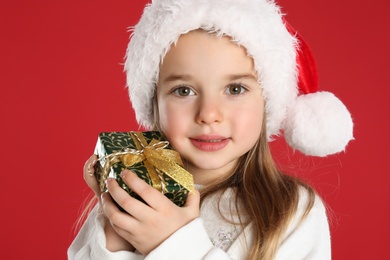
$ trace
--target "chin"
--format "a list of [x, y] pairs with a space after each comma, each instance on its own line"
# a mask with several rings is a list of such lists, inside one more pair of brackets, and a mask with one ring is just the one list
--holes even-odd
[[198, 161], [187, 161], [188, 167], [190, 169], [201, 171], [217, 171], [230, 172], [235, 166], [238, 160], [234, 160], [230, 161], [226, 160], [225, 162], [221, 162], [221, 160], [216, 160], [204, 159], [206, 160]]

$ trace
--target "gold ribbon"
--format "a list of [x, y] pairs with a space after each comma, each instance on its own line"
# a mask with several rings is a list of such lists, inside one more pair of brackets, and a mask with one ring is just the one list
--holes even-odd
[[175, 150], [165, 149], [170, 143], [167, 141], [161, 141], [154, 139], [148, 144], [141, 132], [130, 132], [132, 138], [136, 146], [136, 149], [127, 148], [122, 152], [118, 152], [110, 154], [98, 159], [99, 160], [105, 160], [100, 179], [100, 188], [102, 192], [105, 190], [105, 185], [111, 167], [114, 163], [121, 162], [123, 163], [125, 167], [130, 167], [136, 163], [143, 162], [146, 168], [153, 186], [155, 188], [162, 193], [166, 193], [166, 188], [165, 181], [162, 174], [164, 173], [192, 193], [194, 190], [193, 178], [191, 174], [184, 169], [180, 156]]

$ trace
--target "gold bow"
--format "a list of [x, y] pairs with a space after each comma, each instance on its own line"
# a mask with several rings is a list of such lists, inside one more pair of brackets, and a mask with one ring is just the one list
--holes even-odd
[[105, 160], [100, 180], [100, 188], [102, 192], [106, 189], [105, 184], [112, 165], [118, 162], [122, 162], [125, 167], [130, 167], [136, 163], [143, 162], [146, 168], [153, 186], [154, 188], [163, 193], [167, 192], [163, 174], [164, 173], [192, 193], [194, 190], [193, 178], [191, 174], [184, 169], [180, 156], [175, 150], [165, 149], [170, 143], [167, 141], [161, 141], [154, 139], [148, 144], [141, 132], [130, 132], [133, 140], [136, 146], [136, 149], [127, 148], [122, 152], [118, 152], [110, 154], [98, 159], [99, 160]]

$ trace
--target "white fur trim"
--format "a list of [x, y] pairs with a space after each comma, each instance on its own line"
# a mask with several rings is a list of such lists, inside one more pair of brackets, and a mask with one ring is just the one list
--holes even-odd
[[318, 92], [312, 94], [302, 95], [298, 97], [294, 105], [289, 109], [285, 123], [284, 130], [285, 137], [290, 146], [301, 151], [306, 155], [319, 156], [326, 156], [326, 155], [340, 152], [344, 150], [349, 141], [353, 139], [352, 131], [353, 127], [352, 119], [347, 109], [341, 101], [331, 93], [327, 92]]

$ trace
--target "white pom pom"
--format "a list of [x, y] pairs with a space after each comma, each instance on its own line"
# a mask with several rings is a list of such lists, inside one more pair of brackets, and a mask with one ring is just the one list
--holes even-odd
[[332, 93], [326, 92], [317, 92], [310, 94], [302, 95], [298, 96], [293, 106], [289, 108], [284, 124], [284, 131], [285, 139], [292, 148], [297, 149], [307, 155], [318, 156], [324, 156], [340, 152], [344, 150], [349, 141], [353, 139], [353, 124], [351, 116], [344, 104], [336, 97]]

